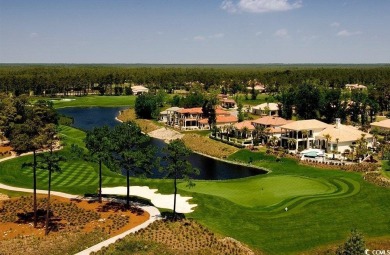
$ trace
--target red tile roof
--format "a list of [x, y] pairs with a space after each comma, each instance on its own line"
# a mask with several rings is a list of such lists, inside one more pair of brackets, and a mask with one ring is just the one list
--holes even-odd
[[289, 121], [281, 117], [273, 116], [266, 116], [252, 121], [252, 123], [259, 124], [267, 126], [281, 126], [293, 121]]

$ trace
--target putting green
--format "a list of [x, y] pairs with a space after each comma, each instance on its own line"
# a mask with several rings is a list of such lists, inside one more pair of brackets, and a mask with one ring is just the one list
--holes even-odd
[[318, 200], [342, 197], [353, 194], [359, 191], [359, 184], [351, 180], [341, 179], [334, 179], [330, 180], [319, 178], [308, 178], [296, 176], [273, 176], [261, 178], [251, 178], [243, 180], [212, 182], [196, 182], [195, 188], [187, 188], [184, 183], [179, 184], [179, 188], [187, 191], [222, 197], [242, 206], [255, 208], [267, 211], [282, 210], [285, 206], [291, 208], [300, 207], [313, 201]]

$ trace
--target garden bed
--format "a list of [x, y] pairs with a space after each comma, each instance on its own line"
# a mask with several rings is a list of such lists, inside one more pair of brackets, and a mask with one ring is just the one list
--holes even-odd
[[[144, 222], [149, 219], [149, 214], [138, 208], [131, 208], [127, 211], [122, 204], [109, 202], [104, 202], [101, 204], [96, 201], [78, 200], [71, 201], [68, 199], [57, 197], [52, 197], [51, 202], [51, 214], [50, 235], [65, 232], [79, 232], [89, 233], [95, 231], [101, 232], [110, 236], [114, 236], [126, 231]], [[1, 241], [11, 239], [17, 237], [26, 237], [31, 236], [40, 237], [44, 237], [44, 225], [46, 213], [46, 196], [38, 195], [38, 223], [37, 228], [33, 228], [33, 218], [32, 197], [23, 197], [2, 201], [0, 203], [0, 248], [1, 246]]]

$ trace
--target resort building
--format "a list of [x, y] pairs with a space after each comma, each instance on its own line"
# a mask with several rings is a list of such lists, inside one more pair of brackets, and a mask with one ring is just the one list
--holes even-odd
[[[228, 114], [230, 115], [217, 115], [216, 118], [216, 127], [220, 128], [225, 126], [228, 125], [232, 125], [238, 122], [238, 120], [237, 116], [232, 115]], [[199, 129], [209, 129], [208, 119], [205, 118], [201, 120], [199, 122]]]
[[367, 88], [366, 86], [357, 84], [346, 84], [345, 87], [345, 89], [347, 89], [351, 91], [352, 90], [366, 90]]
[[386, 119], [378, 122], [374, 122], [369, 125], [371, 125], [371, 129], [378, 129], [378, 131], [383, 132], [385, 132], [390, 131], [390, 119]]
[[252, 107], [252, 113], [256, 115], [265, 116], [278, 116], [279, 107], [277, 103], [265, 103]]
[[281, 126], [293, 122], [293, 120], [287, 120], [281, 117], [275, 116], [266, 116], [252, 121], [251, 122], [254, 127], [260, 126], [265, 128], [265, 134], [268, 139], [271, 136], [275, 136], [279, 138], [281, 137]]
[[330, 125], [315, 119], [311, 119], [307, 120], [302, 120], [288, 123], [280, 127], [281, 129], [281, 146], [296, 151], [296, 152], [311, 147], [313, 148], [315, 145], [315, 139], [317, 135], [330, 126]]
[[226, 98], [222, 98], [220, 101], [221, 108], [222, 107], [228, 109], [232, 108], [236, 108], [236, 104], [235, 100]]
[[167, 109], [161, 112], [160, 111], [159, 120], [160, 121], [167, 124], [168, 125], [174, 126], [175, 124], [178, 125], [178, 123], [175, 123], [175, 122], [177, 115], [177, 111], [185, 108], [175, 107], [171, 107]]
[[[205, 117], [203, 113], [202, 107], [190, 108], [186, 108], [172, 107], [160, 112], [160, 121], [165, 123], [170, 126], [183, 130], [208, 129], [210, 128], [208, 121], [208, 118]], [[215, 108], [216, 118], [216, 126], [219, 127], [232, 124], [237, 123], [238, 119], [237, 116], [232, 115], [229, 111], [224, 110], [219, 107]]]
[[315, 146], [316, 148], [323, 149], [327, 152], [330, 153], [330, 152], [343, 153], [348, 150], [349, 151], [355, 147], [359, 140], [363, 137], [366, 147], [373, 147], [373, 136], [370, 134], [359, 130], [355, 127], [349, 125], [345, 125], [341, 124], [340, 119], [336, 119], [336, 123], [326, 128], [316, 135], [315, 138], [316, 139]]
[[149, 89], [141, 85], [134, 85], [136, 86], [131, 86], [131, 88], [133, 95], [140, 95], [146, 93], [150, 92], [149, 91]]

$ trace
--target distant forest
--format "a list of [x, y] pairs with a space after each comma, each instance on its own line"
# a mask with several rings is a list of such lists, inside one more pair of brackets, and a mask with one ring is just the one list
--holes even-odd
[[143, 84], [151, 88], [164, 88], [168, 93], [174, 89], [188, 89], [186, 83], [196, 81], [203, 84], [206, 91], [211, 85], [226, 86], [230, 93], [242, 91], [246, 88], [248, 81], [255, 79], [265, 85], [269, 92], [278, 92], [282, 89], [289, 86], [297, 86], [307, 81], [312, 81], [316, 84], [327, 87], [342, 88], [349, 83], [359, 83], [381, 91], [389, 91], [390, 83], [390, 65], [254, 65], [0, 65], [0, 91], [15, 94], [26, 94], [31, 92], [35, 95], [52, 95], [58, 93], [66, 93], [70, 91], [89, 91], [93, 89], [100, 89], [103, 93], [109, 87], [126, 83]]

